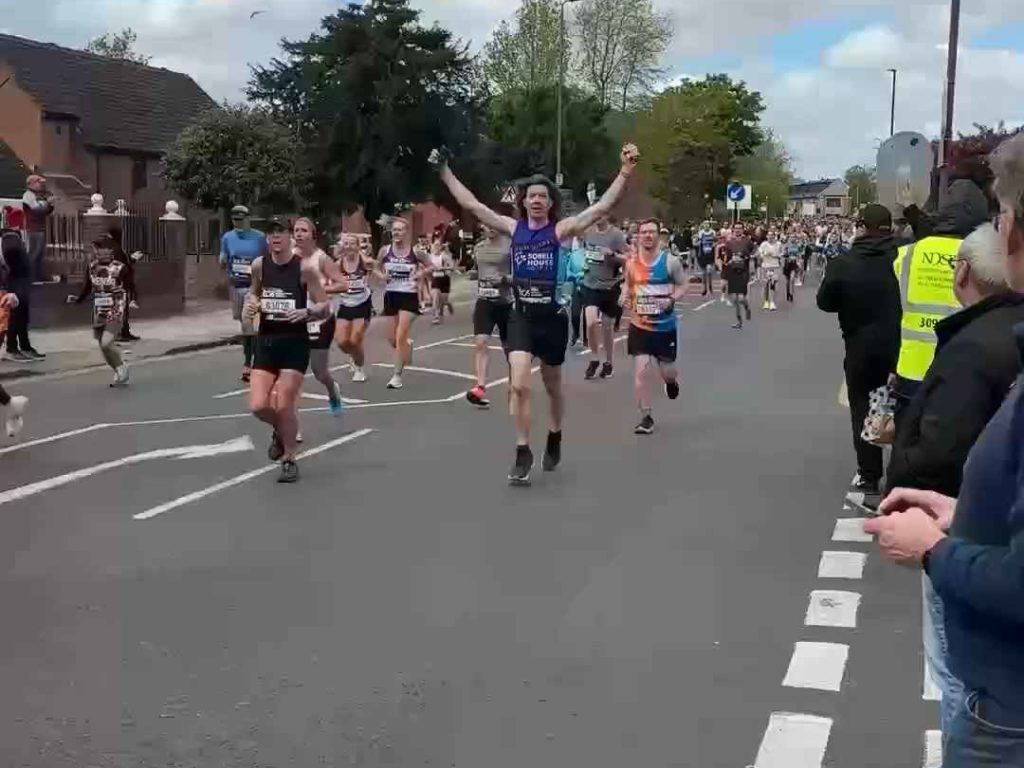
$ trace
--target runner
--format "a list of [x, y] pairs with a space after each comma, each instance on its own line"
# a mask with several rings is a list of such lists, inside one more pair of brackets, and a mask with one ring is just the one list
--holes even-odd
[[731, 328], [743, 329], [743, 311], [747, 320], [751, 320], [751, 311], [748, 298], [748, 294], [750, 282], [750, 270], [749, 263], [737, 253], [724, 265], [722, 275], [727, 287], [731, 302], [735, 308], [737, 321]]
[[707, 297], [712, 291], [712, 280], [716, 257], [716, 235], [709, 221], [703, 221], [696, 236], [697, 261], [698, 267], [702, 274], [703, 280], [703, 287], [702, 296]]
[[[24, 396], [11, 396], [4, 387], [0, 384], [0, 418], [4, 423], [7, 436], [13, 438], [19, 434], [23, 427], [23, 416], [28, 403], [28, 398]], [[0, 249], [0, 347], [4, 343], [6, 334], [8, 330], [11, 310], [18, 306], [18, 298], [16, 294], [7, 290], [8, 269]]]
[[530, 440], [531, 414], [530, 383], [532, 359], [540, 357], [542, 378], [549, 397], [550, 423], [543, 463], [544, 471], [553, 471], [560, 462], [564, 405], [561, 370], [566, 354], [568, 327], [564, 296], [566, 265], [561, 243], [587, 229], [599, 218], [607, 215], [622, 195], [638, 161], [639, 153], [635, 146], [628, 144], [622, 147], [620, 173], [597, 203], [575, 216], [558, 221], [559, 198], [554, 184], [542, 176], [527, 180], [517, 197], [518, 219], [502, 216], [482, 204], [455, 176], [436, 150], [431, 155], [431, 161], [440, 164], [441, 177], [458, 203], [480, 221], [512, 237], [511, 272], [514, 307], [510, 313], [507, 344], [510, 358], [511, 409], [516, 425], [516, 456], [508, 480], [515, 485], [529, 485], [533, 462]]
[[[583, 276], [581, 296], [591, 355], [584, 375], [586, 380], [592, 380], [600, 367], [600, 378], [605, 379], [611, 378], [613, 374], [613, 326], [618, 315], [620, 288], [619, 272], [626, 262], [627, 241], [625, 235], [618, 229], [611, 226], [607, 216], [602, 216], [581, 237], [586, 256], [586, 269]], [[604, 348], [604, 364], [599, 359], [602, 343]]]
[[340, 237], [338, 266], [344, 278], [336, 288], [339, 302], [335, 340], [341, 350], [351, 357], [353, 370], [352, 381], [358, 383], [365, 382], [367, 378], [365, 371], [364, 336], [372, 315], [372, 296], [368, 281], [369, 275], [376, 271], [376, 265], [366, 249], [361, 248], [357, 236], [346, 232]]
[[804, 244], [798, 233], [794, 230], [787, 235], [783, 244], [784, 254], [783, 274], [785, 279], [786, 293], [786, 300], [792, 303], [794, 299], [794, 286], [799, 278], [800, 262], [804, 248]]
[[93, 333], [105, 361], [116, 374], [110, 387], [121, 387], [129, 382], [129, 370], [115, 344], [122, 330], [124, 313], [127, 297], [124, 281], [126, 268], [124, 264], [114, 260], [115, 241], [108, 235], [104, 235], [93, 242], [94, 258], [88, 265], [82, 289], [78, 295], [68, 295], [68, 303], [81, 303], [91, 292], [93, 296]]
[[430, 286], [432, 303], [434, 316], [432, 321], [435, 325], [443, 323], [444, 312], [447, 307], [449, 315], [453, 314], [453, 308], [449, 298], [451, 291], [451, 274], [454, 269], [454, 260], [448, 247], [442, 240], [438, 240], [432, 249], [431, 253], [432, 273]]
[[[419, 298], [420, 314], [424, 313], [428, 311], [432, 308], [432, 291], [431, 274], [428, 270], [420, 273], [420, 277], [417, 283]], [[415, 249], [432, 254], [434, 244], [440, 243], [440, 236], [436, 233], [432, 236], [425, 234], [420, 234], [417, 238]]]
[[231, 209], [231, 219], [234, 228], [223, 235], [221, 242], [220, 264], [227, 269], [232, 303], [233, 318], [240, 322], [244, 362], [241, 378], [242, 382], [248, 382], [252, 364], [255, 329], [243, 317], [242, 309], [250, 288], [251, 265], [254, 260], [267, 253], [267, 240], [263, 233], [251, 228], [251, 221], [248, 208], [243, 205], [237, 205]]
[[[310, 366], [314, 376], [326, 389], [330, 413], [336, 417], [341, 415], [344, 407], [339, 386], [330, 372], [329, 359], [330, 351], [335, 334], [336, 321], [332, 312], [326, 320], [311, 319], [307, 324], [310, 352]], [[292, 237], [296, 253], [302, 259], [303, 267], [317, 271], [326, 292], [338, 291], [344, 279], [333, 258], [317, 246], [315, 239], [316, 233], [315, 226], [309, 218], [299, 217], [292, 224]]]
[[402, 375], [404, 367], [412, 361], [412, 348], [409, 338], [413, 322], [420, 313], [418, 289], [423, 273], [431, 268], [429, 253], [410, 245], [410, 227], [407, 220], [397, 217], [392, 221], [392, 242], [390, 246], [382, 247], [379, 253], [377, 274], [386, 281], [383, 314], [393, 319], [389, 336], [389, 342], [395, 351], [394, 373], [387, 385], [390, 390], [403, 388]]
[[314, 264], [306, 263], [290, 247], [288, 229], [280, 219], [272, 219], [268, 226], [269, 256], [259, 258], [252, 263], [250, 293], [245, 306], [245, 315], [251, 320], [258, 318], [257, 336], [254, 345], [254, 361], [250, 387], [250, 409], [256, 417], [274, 429], [268, 454], [272, 461], [281, 461], [281, 472], [277, 482], [294, 484], [299, 478], [296, 456], [298, 441], [298, 419], [295, 405], [309, 364], [310, 351], [307, 322], [329, 318], [331, 305]]
[[674, 365], [677, 357], [677, 319], [675, 313], [675, 302], [685, 294], [685, 273], [679, 261], [659, 245], [659, 222], [655, 219], [647, 219], [640, 223], [637, 252], [626, 266], [627, 300], [632, 310], [627, 345], [629, 355], [635, 358], [635, 391], [642, 418], [633, 431], [637, 434], [651, 435], [655, 429], [648, 383], [650, 370], [657, 364], [668, 398], [674, 401], [679, 395], [678, 372]]
[[508, 321], [512, 301], [509, 257], [511, 242], [508, 236], [493, 227], [483, 225], [483, 240], [475, 246], [474, 253], [478, 274], [478, 295], [473, 314], [474, 340], [474, 366], [477, 382], [466, 394], [468, 402], [480, 408], [488, 408], [491, 404], [486, 395], [486, 389], [489, 343], [493, 330], [497, 329], [503, 348], [506, 344]]
[[775, 299], [778, 275], [782, 265], [783, 249], [776, 232], [773, 230], [768, 233], [768, 239], [760, 246], [759, 255], [765, 284], [763, 310], [777, 311]]

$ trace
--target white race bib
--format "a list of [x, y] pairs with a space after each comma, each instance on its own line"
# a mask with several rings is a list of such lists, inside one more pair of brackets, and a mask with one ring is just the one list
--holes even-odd
[[293, 299], [269, 298], [261, 298], [261, 311], [265, 314], [284, 314], [296, 309], [296, 301]]
[[480, 285], [478, 288], [478, 297], [485, 299], [496, 299], [500, 298], [500, 292], [497, 287], [484, 285]]
[[367, 282], [365, 277], [357, 277], [353, 278], [349, 278], [347, 285], [347, 292], [351, 294], [359, 294], [364, 292], [367, 287]]
[[234, 262], [232, 266], [232, 270], [234, 274], [238, 275], [251, 276], [252, 268], [251, 264], [247, 263]]
[[310, 337], [315, 337], [319, 336], [321, 327], [322, 325], [322, 321], [308, 321], [307, 324], [307, 332]]
[[94, 297], [94, 307], [98, 309], [108, 309], [114, 307], [114, 297], [110, 294], [96, 294]]
[[604, 262], [605, 258], [601, 251], [597, 249], [586, 249], [586, 261], [591, 264], [599, 264]]

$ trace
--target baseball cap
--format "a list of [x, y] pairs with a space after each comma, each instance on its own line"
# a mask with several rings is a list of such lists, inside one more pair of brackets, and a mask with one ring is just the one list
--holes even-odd
[[235, 205], [231, 210], [231, 214], [232, 218], [245, 217], [250, 215], [249, 209], [243, 205]]
[[289, 227], [287, 223], [282, 217], [274, 216], [269, 219], [266, 225], [266, 229], [267, 233], [289, 232]]
[[870, 230], [892, 229], [892, 215], [888, 208], [882, 205], [876, 203], [872, 203], [865, 206], [862, 210], [858, 222]]

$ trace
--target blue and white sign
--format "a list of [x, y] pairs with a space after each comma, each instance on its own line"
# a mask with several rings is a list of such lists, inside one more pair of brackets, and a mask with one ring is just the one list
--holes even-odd
[[727, 205], [730, 210], [750, 210], [752, 206], [752, 189], [751, 185], [746, 185], [736, 182], [731, 182], [728, 186], [726, 192], [726, 201]]

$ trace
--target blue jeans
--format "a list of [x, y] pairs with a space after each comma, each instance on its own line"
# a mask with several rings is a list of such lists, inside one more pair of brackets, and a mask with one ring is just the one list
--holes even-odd
[[998, 724], [992, 720], [1001, 721], [1003, 716], [998, 714], [992, 715], [987, 712], [985, 698], [977, 692], [970, 694], [952, 722], [949, 731], [945, 733], [943, 752], [943, 768], [1019, 768], [1024, 765], [1024, 712], [1011, 726]]
[[923, 626], [922, 630], [924, 653], [935, 682], [942, 694], [941, 711], [941, 729], [944, 735], [948, 733], [952, 722], [962, 709], [965, 696], [963, 683], [950, 670], [948, 664], [949, 657], [944, 618], [943, 604], [926, 574], [922, 574], [923, 602]]

